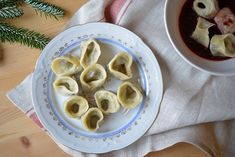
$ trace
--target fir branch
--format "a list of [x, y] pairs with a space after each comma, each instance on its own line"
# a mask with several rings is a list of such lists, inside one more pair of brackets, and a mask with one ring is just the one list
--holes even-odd
[[5, 7], [0, 9], [0, 18], [4, 19], [11, 18], [11, 19], [14, 18], [18, 17], [22, 15], [23, 15], [23, 11], [15, 6], [11, 6], [9, 7]]
[[0, 0], [0, 8], [8, 6], [17, 6], [23, 4], [23, 0]]
[[23, 28], [18, 28], [14, 26], [6, 24], [7, 23], [0, 23], [0, 41], [3, 42], [9, 42], [11, 43], [18, 42], [20, 43], [28, 46], [31, 47], [42, 49], [46, 46], [50, 39], [46, 37], [45, 36], [45, 35]]
[[44, 13], [45, 17], [50, 16], [52, 16], [57, 19], [57, 17], [61, 17], [64, 16], [64, 10], [59, 7], [56, 6], [52, 4], [46, 3], [48, 2], [43, 2], [40, 0], [24, 0], [24, 2], [32, 7], [37, 10], [41, 12], [39, 13]]
[[3, 7], [10, 6], [14, 6], [15, 4], [15, 2], [11, 0], [0, 0], [0, 7], [2, 8]]

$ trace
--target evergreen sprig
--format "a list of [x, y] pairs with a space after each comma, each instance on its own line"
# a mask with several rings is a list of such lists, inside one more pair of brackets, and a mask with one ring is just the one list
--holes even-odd
[[19, 7], [25, 3], [35, 9], [35, 10], [40, 12], [40, 14], [44, 13], [46, 17], [48, 16], [57, 18], [58, 17], [64, 16], [64, 10], [52, 4], [50, 4], [41, 0], [0, 0], [0, 42], [9, 42], [11, 43], [18, 42], [27, 46], [36, 48], [43, 49], [49, 41], [50, 39], [46, 37], [42, 34], [29, 30], [25, 28], [18, 28], [3, 22], [1, 22], [5, 19], [10, 19], [18, 17], [22, 15], [23, 15], [23, 11], [17, 7]]
[[43, 2], [40, 0], [24, 0], [24, 2], [32, 7], [37, 11], [40, 11], [40, 13], [44, 13], [45, 17], [50, 16], [51, 16], [57, 19], [57, 17], [61, 17], [64, 16], [64, 10], [59, 7], [55, 6], [55, 5], [47, 3], [48, 2]]
[[0, 9], [0, 18], [5, 19], [11, 18], [15, 18], [20, 16], [23, 15], [23, 11], [15, 6], [11, 6], [9, 7], [5, 7]]
[[45, 36], [45, 35], [23, 28], [18, 28], [14, 26], [4, 23], [0, 23], [0, 41], [2, 42], [6, 42], [6, 41], [11, 43], [18, 42], [22, 44], [26, 45], [30, 47], [38, 48], [42, 50], [48, 43], [50, 39], [46, 37]]
[[0, 8], [8, 6], [17, 6], [22, 4], [24, 2], [21, 0], [0, 0]]

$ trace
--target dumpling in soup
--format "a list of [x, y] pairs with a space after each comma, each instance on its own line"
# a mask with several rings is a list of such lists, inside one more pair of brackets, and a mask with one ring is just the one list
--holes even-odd
[[95, 63], [97, 63], [98, 60], [101, 54], [100, 46], [99, 45], [94, 39], [91, 39], [87, 41], [83, 43], [82, 42], [81, 49], [81, 66], [82, 64], [83, 68], [85, 68]]
[[89, 107], [88, 103], [86, 99], [80, 96], [73, 96], [69, 98], [64, 102], [64, 107], [65, 113], [69, 116], [73, 118], [80, 117], [87, 111]]
[[143, 100], [143, 96], [136, 86], [133, 84], [129, 82], [126, 82], [122, 83], [118, 89], [117, 93], [117, 97], [119, 101], [123, 108], [128, 109], [134, 108], [139, 105], [142, 101]]
[[122, 52], [120, 53], [119, 53], [112, 59], [108, 65], [108, 70], [109, 68], [110, 73], [116, 77], [121, 80], [126, 80], [132, 78], [132, 74], [131, 67], [133, 61], [132, 56], [127, 53], [123, 52]]
[[90, 108], [82, 117], [82, 123], [86, 130], [87, 129], [89, 131], [95, 132], [93, 131], [96, 131], [99, 127], [100, 123], [102, 122], [104, 117], [103, 116], [102, 112], [97, 108]]
[[56, 75], [60, 76], [71, 75], [81, 71], [82, 69], [82, 65], [81, 67], [80, 62], [78, 58], [72, 55], [64, 55], [66, 56], [62, 56], [57, 58], [53, 60], [51, 66], [52, 70]]
[[197, 22], [196, 28], [195, 29], [192, 35], [191, 34], [191, 38], [192, 38], [197, 41], [197, 42], [201, 44], [207, 48], [208, 48], [210, 40], [209, 37], [209, 28], [213, 26], [214, 26], [214, 24], [200, 17], [198, 17]]
[[193, 7], [197, 14], [202, 17], [209, 19], [212, 19], [216, 15], [219, 10], [219, 8], [218, 1], [216, 0], [194, 0]]
[[224, 8], [220, 10], [214, 19], [214, 20], [216, 23], [220, 31], [224, 34], [230, 33], [234, 33], [235, 31], [235, 16], [232, 11], [228, 8]]
[[63, 95], [70, 95], [77, 94], [79, 90], [78, 85], [76, 81], [70, 77], [66, 76], [62, 76], [60, 77], [54, 81], [53, 86], [55, 90], [59, 93]]
[[106, 71], [105, 71], [104, 67], [99, 64], [95, 64], [88, 66], [81, 74], [80, 79], [81, 83], [85, 90], [93, 90], [97, 88], [98, 87], [102, 86], [104, 84], [107, 77]]
[[210, 47], [210, 49], [212, 53], [212, 55], [217, 56], [234, 57], [235, 57], [235, 36], [232, 34], [227, 34], [223, 35], [214, 35], [211, 40]]
[[119, 109], [120, 107], [118, 100], [117, 101], [117, 96], [113, 93], [109, 91], [105, 90], [100, 90], [95, 93], [95, 100], [98, 107], [104, 114], [116, 113]]

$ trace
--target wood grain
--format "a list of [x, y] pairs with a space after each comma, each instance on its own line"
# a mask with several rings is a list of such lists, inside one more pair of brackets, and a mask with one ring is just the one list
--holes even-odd
[[[50, 138], [47, 134], [42, 131], [28, 118], [8, 100], [5, 96], [7, 92], [18, 84], [29, 74], [33, 71], [35, 63], [40, 53], [40, 50], [33, 49], [17, 44], [10, 45], [10, 44], [0, 44], [0, 118], [0, 156], [9, 157], [39, 157], [43, 156], [52, 157], [64, 157], [69, 156], [62, 151]], [[82, 4], [84, 4], [86, 0], [68, 0], [64, 1], [58, 0], [51, 0], [49, 1], [65, 9], [66, 11], [66, 16], [58, 21], [54, 19], [48, 19], [35, 15], [35, 12], [29, 6], [23, 6], [25, 14], [20, 18], [8, 21], [8, 22], [17, 26], [29, 28], [43, 33], [48, 36], [53, 37], [63, 29], [68, 20]], [[188, 144], [181, 143], [167, 149], [147, 155], [149, 157], [157, 156], [160, 157], [168, 157], [172, 156], [177, 157], [204, 157], [205, 155], [198, 149]]]

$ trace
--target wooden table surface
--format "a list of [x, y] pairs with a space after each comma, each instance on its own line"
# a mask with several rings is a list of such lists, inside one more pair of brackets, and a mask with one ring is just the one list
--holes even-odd
[[[11, 44], [5, 43], [0, 45], [0, 156], [7, 157], [39, 157], [43, 156], [52, 157], [60, 157], [69, 156], [62, 151], [48, 136], [18, 109], [5, 97], [6, 93], [17, 85], [29, 74], [33, 71], [35, 63], [40, 53], [40, 51], [36, 49], [32, 49], [18, 44]], [[48, 36], [53, 37], [61, 31], [66, 23], [73, 14], [81, 5], [85, 3], [85, 0], [68, 0], [64, 1], [58, 0], [51, 0], [49, 1], [63, 8], [67, 11], [66, 16], [58, 21], [51, 19], [46, 19], [35, 14], [35, 13], [29, 6], [23, 6], [24, 12], [25, 14], [21, 17], [17, 19], [11, 20], [8, 22], [15, 25], [29, 28], [43, 33]], [[196, 148], [189, 144], [184, 143], [180, 143], [161, 151], [148, 154], [148, 157], [158, 156], [159, 157], [205, 157], [206, 155]]]

